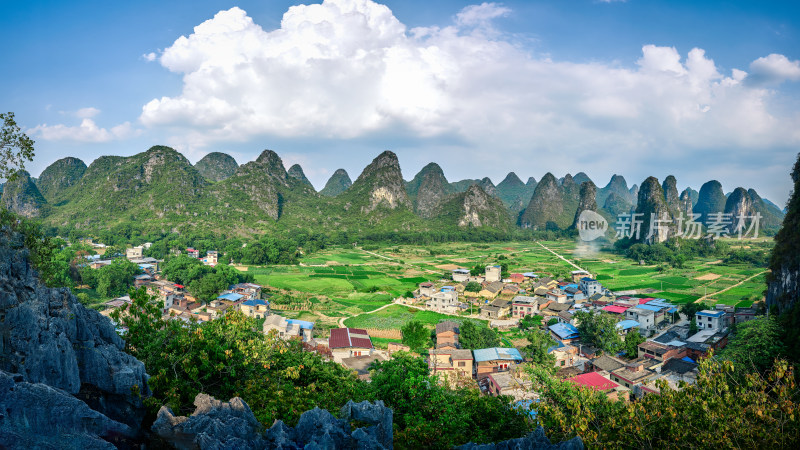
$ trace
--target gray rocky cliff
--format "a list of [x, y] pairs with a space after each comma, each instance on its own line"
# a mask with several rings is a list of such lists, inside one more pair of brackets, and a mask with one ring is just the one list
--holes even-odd
[[[57, 393], [43, 392], [42, 388], [28, 386], [28, 393], [51, 397], [62, 404], [80, 405], [82, 411], [91, 409], [97, 412], [96, 422], [114, 421], [123, 423], [135, 432], [139, 427], [145, 411], [142, 399], [150, 395], [144, 365], [133, 357], [123, 352], [124, 342], [117, 334], [110, 320], [93, 310], [86, 310], [66, 288], [54, 289], [42, 285], [35, 270], [31, 267], [23, 236], [5, 228], [0, 230], [0, 356], [0, 370], [9, 374], [16, 374], [13, 382], [44, 385], [56, 389]], [[70, 428], [74, 419], [64, 414], [51, 418], [54, 427]], [[38, 427], [43, 418], [33, 415], [21, 423], [31, 423], [30, 427]], [[24, 427], [17, 432], [22, 435], [46, 431]], [[17, 404], [33, 401], [28, 398], [17, 398]], [[74, 400], [62, 399], [64, 395], [73, 396]]]
[[770, 263], [771, 273], [768, 277], [768, 282], [766, 298], [766, 303], [769, 308], [774, 308], [781, 312], [785, 312], [800, 301], [800, 156], [799, 154], [791, 174], [793, 185], [793, 190], [787, 205], [786, 214], [781, 228], [775, 237], [775, 244]]
[[648, 177], [639, 188], [637, 206], [635, 212], [640, 215], [641, 226], [638, 239], [634, 235], [634, 239], [640, 242], [651, 243], [658, 243], [666, 241], [674, 230], [673, 219], [666, 204], [661, 186], [655, 177]]
[[27, 218], [35, 218], [40, 216], [42, 212], [42, 208], [46, 205], [46, 200], [34, 183], [27, 171], [21, 170], [15, 176], [5, 183], [0, 202], [9, 210], [17, 214]]
[[308, 180], [302, 168], [299, 164], [294, 164], [288, 169], [287, 174], [290, 177], [297, 180], [311, 189], [314, 190], [312, 183]]
[[563, 190], [555, 178], [551, 173], [547, 173], [538, 183], [530, 201], [521, 218], [521, 224], [524, 228], [543, 229], [547, 226], [548, 222], [556, 224], [564, 212], [563, 206], [564, 196]]
[[597, 189], [595, 185], [592, 181], [586, 181], [580, 184], [580, 190], [578, 207], [575, 213], [574, 219], [572, 224], [572, 228], [576, 228], [581, 213], [586, 210], [597, 212], [598, 206], [596, 200]]
[[226, 153], [217, 152], [213, 152], [206, 155], [197, 162], [194, 166], [197, 171], [208, 181], [217, 182], [224, 180], [235, 174], [239, 166], [235, 159]]
[[677, 188], [677, 183], [676, 178], [672, 175], [668, 175], [665, 179], [662, 186], [665, 202], [669, 210], [674, 214], [680, 211], [681, 206], [680, 203], [680, 197]]
[[407, 189], [409, 194], [413, 199], [415, 212], [425, 218], [430, 218], [437, 215], [439, 204], [449, 196], [453, 191], [440, 166], [435, 163], [429, 163], [416, 175], [412, 181], [407, 184]]
[[724, 213], [730, 218], [730, 225], [728, 228], [728, 232], [733, 235], [744, 234], [747, 230], [750, 223], [755, 213], [753, 202], [745, 188], [737, 187], [731, 194], [726, 201]]

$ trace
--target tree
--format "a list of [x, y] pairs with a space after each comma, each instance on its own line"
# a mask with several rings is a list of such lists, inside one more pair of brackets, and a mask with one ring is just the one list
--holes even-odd
[[542, 316], [530, 314], [524, 316], [520, 319], [518, 323], [518, 327], [522, 330], [526, 330], [540, 325], [542, 321]]
[[430, 334], [421, 322], [416, 320], [411, 320], [401, 328], [403, 344], [408, 345], [412, 351], [419, 353], [425, 348], [426, 348], [429, 341], [429, 336]]
[[115, 259], [112, 263], [97, 269], [96, 278], [97, 285], [96, 286], [97, 291], [101, 296], [106, 297], [120, 296], [125, 294], [133, 283], [133, 277], [142, 271], [137, 265], [125, 259]]
[[10, 179], [19, 170], [24, 169], [24, 165], [26, 161], [32, 161], [34, 154], [34, 141], [24, 133], [16, 123], [14, 113], [10, 112], [7, 113], [0, 113], [0, 119], [3, 123], [2, 129], [0, 129], [0, 179]]
[[468, 282], [464, 289], [468, 292], [480, 292], [482, 288], [481, 284], [477, 282], [473, 281], [469, 282]]
[[736, 325], [728, 344], [719, 354], [720, 358], [732, 361], [737, 371], [744, 372], [758, 371], [760, 373], [766, 373], [771, 367], [776, 358], [783, 358], [786, 354], [786, 347], [781, 340], [781, 329], [775, 318], [761, 317], [750, 321]]
[[526, 334], [526, 338], [531, 343], [522, 349], [523, 355], [532, 362], [541, 366], [555, 370], [556, 357], [547, 350], [555, 344], [550, 336], [548, 332], [538, 329], [533, 329]]
[[656, 382], [661, 394], [647, 395], [637, 402], [611, 401], [602, 393], [589, 388], [580, 388], [567, 381], [559, 380], [541, 368], [531, 367], [530, 372], [533, 383], [532, 389], [540, 394], [540, 401], [537, 405], [537, 419], [544, 427], [552, 441], [561, 441], [579, 435], [587, 447], [630, 448], [673, 448], [678, 446], [692, 448], [794, 448], [800, 431], [800, 406], [793, 368], [785, 361], [777, 360], [771, 372], [764, 376], [755, 373], [747, 374], [742, 382], [730, 376], [734, 369], [731, 362], [713, 358], [712, 352], [700, 361], [696, 384], [690, 385], [681, 381], [679, 390], [672, 390], [663, 379]]
[[638, 345], [645, 342], [645, 338], [639, 333], [638, 328], [632, 328], [626, 335], [624, 340], [623, 347], [626, 357], [630, 358], [634, 358], [638, 357]]
[[580, 311], [575, 314], [575, 318], [579, 323], [577, 327], [579, 333], [582, 341], [590, 344], [608, 353], [617, 353], [622, 347], [622, 341], [619, 336], [616, 326], [617, 322], [610, 315], [602, 313]]
[[471, 269], [470, 270], [470, 275], [472, 276], [476, 276], [480, 275], [484, 273], [485, 269], [480, 263], [478, 263]]
[[490, 328], [476, 325], [474, 321], [465, 321], [461, 326], [460, 330], [459, 341], [463, 348], [468, 349], [474, 349], [489, 348], [498, 346], [500, 342], [500, 338], [496, 331]]

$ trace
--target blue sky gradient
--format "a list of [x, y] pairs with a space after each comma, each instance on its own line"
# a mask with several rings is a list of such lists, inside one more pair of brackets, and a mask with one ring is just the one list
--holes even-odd
[[[330, 30], [316, 23], [310, 48], [349, 49], [320, 62], [305, 54], [300, 63], [263, 49], [272, 46], [301, 47], [309, 42], [300, 31], [277, 39], [283, 16], [296, 3], [283, 1], [104, 2], [31, 1], [0, 4], [0, 37], [6, 43], [0, 81], [0, 109], [13, 112], [36, 141], [37, 157], [28, 167], [34, 176], [61, 156], [78, 156], [88, 164], [101, 154], [132, 155], [157, 144], [172, 145], [194, 162], [210, 151], [229, 151], [240, 164], [253, 159], [266, 147], [279, 152], [287, 166], [299, 162], [318, 190], [339, 166], [354, 178], [384, 148], [397, 152], [407, 180], [431, 160], [440, 164], [449, 180], [490, 176], [496, 184], [512, 169], [524, 180], [551, 171], [558, 177], [583, 170], [601, 187], [617, 172], [633, 185], [648, 176], [676, 175], [680, 189], [717, 178], [727, 193], [742, 184], [783, 205], [791, 189], [788, 173], [800, 147], [800, 6], [795, 2], [705, 1], [513, 1], [483, 4], [458, 1], [327, 2], [326, 8], [352, 9], [353, 14], [383, 14], [363, 31], [345, 23], [328, 42], [323, 39]], [[212, 19], [215, 24], [239, 23], [246, 27], [231, 40], [254, 38], [259, 44], [243, 51], [238, 67], [220, 58], [219, 34], [204, 34], [206, 41], [192, 41], [196, 26]], [[349, 75], [364, 69], [353, 58], [366, 52], [379, 54], [369, 61], [376, 69], [355, 82]], [[200, 87], [223, 103], [205, 104], [192, 91]], [[196, 70], [196, 49], [210, 49], [203, 62], [209, 71]], [[250, 73], [239, 86], [227, 86], [231, 74]], [[252, 111], [252, 96], [264, 96], [263, 104]], [[386, 63], [398, 51], [404, 55], [396, 66]], [[425, 59], [432, 48], [442, 52], [443, 58]], [[176, 45], [181, 35], [191, 39], [186, 49]], [[214, 15], [238, 6], [243, 13]], [[309, 9], [291, 13], [300, 22]], [[419, 74], [423, 70], [419, 84], [407, 80]], [[209, 117], [194, 119], [205, 107]], [[333, 13], [330, 21], [347, 20]], [[309, 117], [308, 127], [297, 118]]]

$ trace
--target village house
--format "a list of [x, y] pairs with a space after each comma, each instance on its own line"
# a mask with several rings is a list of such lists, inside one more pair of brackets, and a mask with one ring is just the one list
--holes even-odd
[[735, 318], [734, 322], [737, 324], [746, 322], [752, 320], [756, 319], [756, 312], [754, 308], [742, 308], [738, 307], [735, 309], [734, 318]]
[[430, 298], [426, 303], [426, 308], [436, 311], [450, 313], [457, 311], [458, 307], [458, 294], [454, 289], [450, 290], [443, 290], [442, 291], [433, 293]]
[[559, 303], [567, 303], [568, 301], [567, 295], [560, 289], [550, 289], [546, 294], [546, 298], [551, 301]]
[[725, 311], [704, 310], [696, 313], [695, 317], [698, 329], [701, 330], [712, 330], [716, 332], [722, 331], [725, 327], [724, 319]]
[[438, 375], [442, 378], [447, 378], [450, 383], [454, 383], [459, 379], [471, 379], [473, 374], [473, 358], [472, 351], [459, 349], [440, 349], [429, 350], [429, 355], [428, 362], [431, 375]]
[[503, 288], [500, 293], [501, 296], [505, 296], [508, 297], [513, 296], [519, 293], [521, 289], [517, 285], [513, 284], [506, 284]]
[[476, 376], [478, 380], [482, 380], [492, 373], [507, 371], [523, 361], [521, 354], [516, 348], [488, 348], [486, 349], [479, 349], [473, 350], [473, 354], [476, 367]]
[[527, 315], [535, 315], [539, 313], [539, 300], [537, 297], [521, 296], [517, 296], [512, 299], [512, 317], [517, 318], [521, 318]]
[[610, 376], [611, 380], [625, 386], [626, 388], [633, 389], [635, 385], [645, 383], [651, 378], [655, 377], [655, 372], [649, 368], [660, 363], [656, 360], [644, 358], [640, 358], [633, 361], [626, 363], [626, 365], [611, 372]]
[[431, 297], [435, 291], [434, 286], [434, 284], [430, 282], [424, 282], [420, 284], [419, 285], [419, 295], [425, 297]]
[[652, 341], [646, 341], [638, 345], [638, 358], [649, 358], [654, 360], [663, 362], [675, 358], [680, 358], [687, 355], [687, 350], [683, 347], [674, 346]]
[[485, 281], [490, 283], [493, 282], [499, 282], [501, 279], [501, 266], [497, 265], [488, 265], [485, 269]]
[[314, 327], [314, 323], [295, 319], [287, 319], [282, 316], [274, 314], [269, 314], [265, 319], [262, 329], [264, 334], [268, 334], [271, 330], [275, 330], [279, 338], [286, 340], [293, 338], [299, 338], [302, 342], [307, 343], [312, 340], [312, 336]]
[[525, 281], [525, 277], [523, 274], [519, 273], [511, 273], [509, 277], [511, 283], [520, 284], [524, 282]]
[[587, 373], [581, 374], [568, 379], [571, 382], [577, 386], [587, 387], [605, 394], [609, 399], [627, 401], [629, 398], [630, 390], [622, 387], [616, 382], [604, 377], [597, 372], [589, 372]]
[[250, 317], [259, 318], [263, 318], [267, 317], [270, 313], [270, 303], [267, 301], [259, 299], [250, 299], [252, 300], [247, 300], [241, 303], [240, 308], [243, 314]]
[[575, 325], [577, 325], [577, 321], [574, 317], [573, 314], [568, 311], [560, 311], [556, 316], [559, 322], [564, 323]]
[[640, 333], [642, 331], [640, 327], [640, 323], [635, 320], [626, 319], [621, 321], [616, 324], [616, 328], [619, 334], [623, 336], [632, 330], [639, 328]]
[[143, 247], [141, 246], [137, 246], [135, 247], [126, 249], [126, 258], [130, 260], [131, 259], [135, 259], [142, 258], [143, 256]]
[[538, 399], [538, 394], [531, 391], [532, 383], [529, 376], [526, 372], [518, 370], [494, 373], [489, 374], [486, 379], [487, 390], [489, 394], [494, 396], [505, 395], [511, 396], [516, 401], [520, 401], [534, 399]]
[[329, 346], [335, 361], [341, 363], [343, 359], [347, 358], [363, 356], [372, 356], [374, 349], [370, 337], [366, 330], [353, 328], [339, 328], [330, 330]]
[[483, 289], [479, 292], [479, 296], [486, 298], [495, 298], [502, 290], [504, 286], [503, 282], [497, 281], [492, 282], [484, 283]]
[[567, 311], [572, 307], [572, 303], [560, 303], [553, 301], [548, 301], [544, 306], [540, 306], [540, 314], [544, 316], [546, 321], [552, 318], [557, 318], [560, 312]]
[[463, 268], [459, 268], [452, 271], [452, 277], [453, 281], [458, 282], [464, 282], [469, 280], [470, 274], [470, 270]]
[[557, 367], [569, 367], [573, 366], [579, 350], [573, 346], [565, 344], [559, 340], [557, 344], [548, 348], [547, 353], [551, 354], [556, 358], [555, 365]]
[[154, 280], [152, 276], [148, 274], [140, 274], [134, 276], [134, 287], [138, 289], [139, 288], [148, 284]]
[[571, 343], [579, 338], [579, 334], [578, 329], [574, 326], [570, 324], [564, 323], [557, 323], [549, 327], [549, 330], [552, 336], [553, 337], [560, 342], [567, 344]]
[[208, 251], [206, 256], [203, 260], [203, 264], [205, 265], [212, 266], [212, 267], [217, 265], [218, 261], [218, 252], [216, 251]]
[[615, 357], [605, 354], [592, 359], [586, 364], [585, 368], [587, 372], [611, 372], [625, 366], [625, 362]]
[[571, 272], [571, 277], [573, 282], [579, 282], [582, 278], [589, 277], [592, 275], [588, 272], [584, 270], [575, 270]]
[[596, 280], [592, 278], [586, 277], [580, 278], [580, 290], [584, 292], [586, 296], [591, 296], [598, 293], [602, 294], [603, 290], [603, 286]]
[[612, 304], [604, 306], [600, 309], [607, 313], [612, 315], [624, 317], [627, 310], [631, 308], [630, 306], [624, 306], [616, 304]]
[[532, 287], [531, 292], [536, 296], [538, 296], [545, 297], [550, 290], [550, 288], [546, 285], [540, 285]]
[[439, 322], [435, 327], [436, 341], [436, 348], [438, 349], [449, 348], [456, 349], [460, 348], [459, 338], [460, 334], [460, 325], [456, 322], [450, 321]]
[[511, 310], [512, 303], [508, 300], [496, 299], [490, 304], [481, 306], [481, 316], [491, 319], [501, 319], [506, 317], [510, 314]]
[[238, 294], [242, 295], [244, 300], [261, 299], [261, 294], [262, 288], [260, 285], [252, 283], [238, 283], [240, 284], [233, 285], [229, 287], [228, 291]]
[[198, 259], [199, 257], [199, 250], [197, 250], [193, 248], [187, 248], [186, 250], [188, 257]]

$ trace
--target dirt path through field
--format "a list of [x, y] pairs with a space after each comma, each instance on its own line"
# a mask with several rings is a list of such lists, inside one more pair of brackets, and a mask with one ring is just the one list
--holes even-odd
[[729, 290], [742, 284], [758, 276], [768, 272], [768, 270], [765, 270], [756, 274], [737, 283], [728, 287], [713, 293], [704, 295], [694, 302], [696, 303], [705, 299], [719, 294]]
[[577, 269], [585, 271], [585, 269], [583, 269], [559, 254], [545, 246], [540, 242], [537, 241], [538, 245], [539, 245], [546, 250], [550, 252], [554, 255], [566, 262]]

